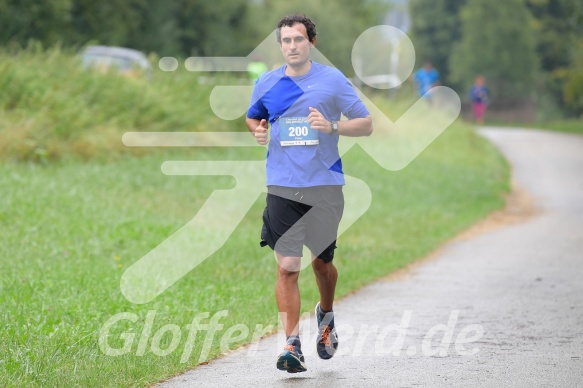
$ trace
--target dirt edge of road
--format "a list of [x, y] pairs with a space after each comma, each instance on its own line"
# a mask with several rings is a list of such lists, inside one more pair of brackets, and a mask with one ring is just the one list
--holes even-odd
[[[467, 240], [502, 227], [524, 222], [541, 213], [541, 209], [537, 207], [536, 202], [527, 191], [522, 188], [513, 180], [511, 182], [511, 192], [506, 195], [504, 208], [493, 212], [485, 218], [451, 239], [443, 243], [435, 250], [429, 254], [402, 268], [397, 270], [385, 277], [381, 278], [375, 281], [396, 281], [413, 275], [417, 267], [423, 265], [436, 258], [442, 253], [449, 244], [459, 241]], [[206, 361], [191, 367], [186, 371], [180, 372], [163, 380], [156, 383], [152, 386], [168, 382], [173, 379], [197, 368], [204, 367], [237, 352], [242, 351], [246, 349], [258, 340], [261, 340], [278, 334], [278, 326], [273, 331], [264, 334], [261, 338], [219, 355], [211, 360]], [[335, 300], [336, 303], [361, 290], [357, 289]]]
[[506, 195], [504, 208], [490, 213], [488, 216], [444, 243], [439, 247], [424, 257], [417, 260], [381, 279], [381, 281], [395, 281], [412, 275], [417, 267], [423, 265], [439, 256], [447, 246], [455, 242], [468, 240], [500, 228], [524, 222], [542, 213], [542, 210], [537, 205], [537, 201], [523, 188], [512, 178], [511, 185], [511, 192]]

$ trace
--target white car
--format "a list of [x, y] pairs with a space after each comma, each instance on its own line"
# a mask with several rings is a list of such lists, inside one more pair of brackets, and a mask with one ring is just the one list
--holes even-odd
[[125, 75], [137, 77], [140, 73], [151, 79], [152, 70], [151, 66], [145, 54], [137, 50], [122, 47], [104, 46], [87, 46], [82, 53], [82, 63], [85, 68], [95, 68], [103, 71], [107, 71], [114, 69]]

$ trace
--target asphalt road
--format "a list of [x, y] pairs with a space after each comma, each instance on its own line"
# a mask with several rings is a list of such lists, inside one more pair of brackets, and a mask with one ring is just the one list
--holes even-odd
[[275, 360], [283, 345], [283, 336], [273, 336], [162, 383], [161, 387], [264, 387], [283, 386], [306, 387], [452, 387], [583, 387], [583, 136], [518, 129], [483, 128], [480, 132], [500, 149], [512, 165], [515, 184], [524, 190], [522, 196], [504, 212], [486, 222], [485, 226], [447, 244], [431, 257], [401, 273], [370, 285], [335, 304], [336, 322], [339, 331], [340, 349], [336, 356], [328, 361], [320, 360], [315, 353], [315, 322], [313, 316], [300, 322], [308, 372], [290, 375], [275, 368]]

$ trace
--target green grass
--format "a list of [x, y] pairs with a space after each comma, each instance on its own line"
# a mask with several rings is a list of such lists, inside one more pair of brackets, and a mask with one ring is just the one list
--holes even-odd
[[[119, 291], [123, 271], [192, 218], [214, 189], [230, 189], [234, 181], [227, 177], [164, 176], [159, 167], [164, 160], [262, 160], [264, 149], [130, 151], [121, 145], [120, 137], [125, 130], [245, 130], [241, 119], [225, 123], [213, 117], [207, 104], [209, 89], [182, 74], [156, 74], [152, 83], [76, 71], [75, 58], [52, 51], [47, 60], [45, 52], [32, 51], [0, 55], [0, 83], [7, 92], [0, 96], [0, 199], [0, 382], [5, 386], [147, 386], [199, 364], [205, 337], [197, 336], [188, 362], [180, 362], [187, 339], [187, 326], [198, 313], [229, 310], [221, 322], [224, 326], [210, 344], [209, 358], [221, 354], [219, 339], [234, 325], [276, 325], [278, 317], [274, 297], [276, 264], [270, 251], [258, 245], [264, 196], [260, 196], [223, 248], [155, 299], [144, 305], [131, 304]], [[335, 261], [340, 273], [337, 296], [341, 297], [429, 253], [446, 240], [504, 204], [503, 197], [509, 189], [508, 165], [496, 150], [460, 120], [450, 127], [402, 172], [386, 172], [358, 146], [344, 156], [345, 173], [366, 181], [374, 194], [370, 209], [339, 238]], [[129, 352], [117, 357], [104, 354], [99, 347], [99, 332], [108, 319], [122, 312], [137, 314], [137, 322], [121, 321], [111, 328], [110, 346], [123, 347], [123, 336], [136, 335]], [[175, 351], [160, 357], [151, 351], [152, 336], [169, 323], [182, 335]], [[300, 275], [303, 311], [311, 311], [318, 298], [314, 277], [309, 268]], [[149, 310], [156, 313], [145, 354], [138, 355], [138, 344]], [[393, 114], [405, 111], [406, 104], [389, 102]], [[160, 338], [161, 349], [171, 344], [170, 334]], [[232, 344], [233, 348], [252, 339], [250, 334]], [[124, 103], [124, 98], [141, 104]]]
[[[0, 381], [19, 386], [94, 385], [119, 386], [150, 384], [198, 364], [203, 338], [197, 338], [193, 353], [187, 363], [179, 362], [186, 339], [186, 327], [198, 312], [229, 311], [223, 331], [215, 337], [210, 356], [220, 354], [218, 339], [227, 328], [240, 323], [252, 328], [257, 324], [275, 324], [277, 317], [273, 291], [276, 265], [269, 251], [258, 247], [258, 235], [264, 197], [260, 197], [223, 248], [153, 301], [144, 305], [135, 305], [125, 300], [120, 291], [119, 282], [123, 270], [188, 221], [196, 212], [214, 188], [229, 188], [233, 184], [229, 178], [203, 177], [166, 177], [159, 172], [162, 160], [193, 156], [161, 153], [138, 158], [128, 156], [111, 163], [85, 163], [81, 161], [43, 165], [7, 163], [0, 166], [1, 203], [0, 208], [0, 266], [0, 323], [3, 329], [0, 335]], [[370, 210], [341, 237], [336, 260], [341, 276], [337, 291], [340, 297], [426, 254], [444, 241], [503, 204], [502, 194], [508, 190], [508, 168], [496, 151], [467, 127], [458, 123], [443, 134], [410, 166], [399, 172], [385, 172], [361, 150], [354, 148], [345, 157], [346, 173], [366, 180], [374, 194]], [[148, 310], [157, 311], [152, 334], [168, 322], [181, 327], [182, 339], [176, 351], [162, 358], [148, 351], [144, 356], [136, 356], [137, 338], [130, 353], [117, 357], [105, 356], [98, 347], [99, 330], [109, 317], [122, 312], [137, 313], [141, 318], [135, 323], [118, 323], [112, 332], [112, 346], [121, 346], [121, 332], [140, 333]], [[300, 279], [304, 312], [312, 309], [318, 295], [312, 273], [306, 269]], [[241, 151], [246, 158], [260, 158], [254, 151]], [[169, 345], [169, 335], [161, 341]]]
[[485, 124], [490, 125], [512, 127], [528, 128], [535, 129], [539, 129], [562, 132], [570, 133], [583, 134], [583, 119], [563, 119], [565, 120], [560, 120], [544, 122], [524, 123], [505, 123], [495, 122]]

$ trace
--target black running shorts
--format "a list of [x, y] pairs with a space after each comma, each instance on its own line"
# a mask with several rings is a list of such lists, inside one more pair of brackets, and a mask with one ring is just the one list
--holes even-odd
[[304, 188], [290, 188], [278, 186], [269, 186], [263, 218], [263, 226], [261, 234], [261, 246], [268, 246], [281, 255], [291, 257], [302, 257], [303, 245], [306, 245], [313, 255], [327, 263], [333, 260], [339, 224], [342, 217], [344, 206], [344, 198], [341, 186], [335, 186], [320, 186]]

